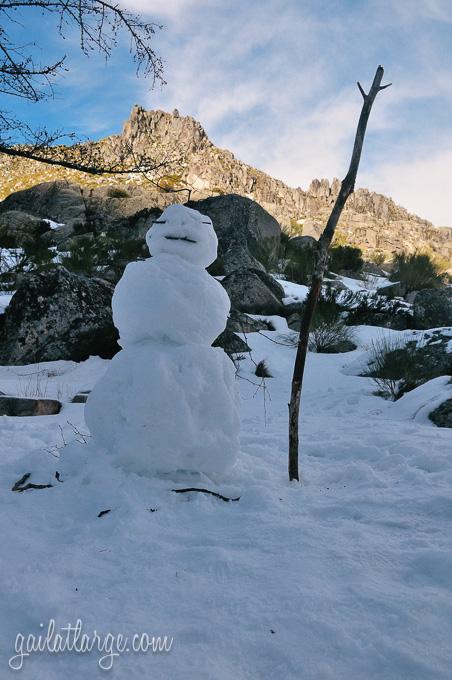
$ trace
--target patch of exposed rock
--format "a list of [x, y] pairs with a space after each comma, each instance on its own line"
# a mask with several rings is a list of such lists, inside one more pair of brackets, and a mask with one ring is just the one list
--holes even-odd
[[[248, 269], [256, 260], [270, 263], [275, 262], [278, 256], [281, 231], [279, 224], [273, 217], [256, 202], [248, 198], [233, 194], [213, 197], [200, 201], [191, 201], [186, 205], [210, 217], [213, 224], [219, 240], [219, 258], [223, 261], [225, 271], [230, 272], [245, 265]], [[244, 252], [249, 256], [247, 261], [240, 260]]]
[[58, 400], [38, 398], [38, 399], [9, 396], [0, 396], [0, 416], [4, 415], [18, 417], [55, 415], [60, 412], [62, 405]]
[[282, 299], [284, 296], [284, 291], [281, 285], [271, 276], [260, 270], [240, 269], [233, 272], [224, 278], [221, 282], [228, 294], [233, 308], [245, 313], [258, 314], [278, 315], [283, 313]]

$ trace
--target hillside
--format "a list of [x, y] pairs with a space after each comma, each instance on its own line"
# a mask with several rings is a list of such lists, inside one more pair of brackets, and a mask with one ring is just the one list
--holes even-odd
[[[328, 216], [339, 187], [339, 180], [314, 179], [307, 191], [292, 187], [236, 159], [232, 152], [216, 147], [209, 139], [201, 125], [191, 117], [183, 117], [175, 110], [172, 114], [161, 111], [147, 111], [135, 105], [120, 134], [98, 141], [103, 156], [107, 159], [115, 156], [119, 146], [125, 142], [138, 154], [150, 149], [157, 159], [170, 155], [179, 158], [165, 167], [165, 174], [152, 177], [164, 188], [160, 190], [142, 176], [132, 174], [126, 177], [95, 177], [26, 160], [0, 157], [0, 200], [15, 191], [29, 187], [41, 182], [65, 178], [88, 188], [105, 184], [139, 184], [149, 196], [149, 203], [162, 206], [175, 201], [185, 201], [189, 195], [185, 191], [175, 194], [167, 193], [164, 189], [190, 188], [192, 200], [225, 193], [236, 193], [251, 198], [259, 203], [287, 229], [294, 233], [318, 236]], [[392, 199], [365, 189], [359, 189], [350, 197], [339, 224], [339, 229], [348, 242], [361, 247], [366, 254], [382, 253], [386, 256], [403, 249], [429, 248], [444, 258], [452, 259], [452, 228], [439, 228], [398, 206]]]

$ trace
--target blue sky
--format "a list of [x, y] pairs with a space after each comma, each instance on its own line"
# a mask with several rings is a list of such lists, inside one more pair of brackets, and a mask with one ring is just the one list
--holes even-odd
[[237, 157], [293, 185], [306, 188], [313, 177], [342, 177], [347, 169], [353, 135], [362, 101], [355, 80], [367, 87], [379, 63], [385, 67], [385, 80], [394, 84], [378, 96], [371, 118], [357, 185], [390, 195], [400, 204], [439, 225], [452, 224], [452, 0], [331, 0], [323, 1], [299, 0], [121, 0], [121, 4], [165, 25], [155, 38], [155, 47], [164, 60], [167, 85], [151, 90], [148, 82], [136, 78], [133, 64], [127, 55], [127, 44], [122, 45], [107, 64], [99, 57], [86, 58], [78, 52], [75, 35], [59, 43], [47, 20], [36, 17], [21, 29], [44, 45], [43, 55], [67, 53], [69, 71], [57, 82], [55, 100], [37, 105], [2, 101], [0, 106], [14, 111], [36, 124], [65, 128], [95, 138], [119, 131], [133, 104], [170, 111], [177, 107], [182, 115], [192, 115], [202, 123], [213, 142], [234, 152]]

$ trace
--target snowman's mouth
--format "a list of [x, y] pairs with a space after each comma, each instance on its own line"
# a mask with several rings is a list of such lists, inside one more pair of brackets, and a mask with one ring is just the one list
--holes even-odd
[[177, 240], [195, 244], [198, 242], [185, 236], [181, 237], [173, 236], [166, 236], [164, 237], [168, 240]]

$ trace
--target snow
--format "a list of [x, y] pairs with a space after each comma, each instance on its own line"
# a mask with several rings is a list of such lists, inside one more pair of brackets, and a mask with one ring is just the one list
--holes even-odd
[[449, 399], [452, 399], [452, 382], [450, 376], [440, 376], [425, 383], [404, 395], [392, 405], [391, 416], [400, 420], [405, 419], [415, 420], [418, 422], [423, 422], [428, 424], [428, 414], [435, 410], [440, 404]]
[[180, 344], [191, 342], [203, 344], [209, 346], [224, 329], [230, 306], [229, 298], [224, 288], [201, 267], [184, 261], [181, 257], [171, 254], [163, 253], [147, 260], [129, 263], [115, 289], [112, 302], [113, 320], [120, 333], [120, 343], [123, 347], [143, 341], [172, 342]]
[[366, 274], [364, 279], [356, 279], [344, 276], [338, 276], [337, 280], [341, 281], [348, 289], [354, 292], [369, 291], [375, 291], [389, 285], [394, 285], [386, 277], [370, 274]]
[[56, 231], [65, 226], [66, 226], [65, 223], [59, 223], [54, 221], [46, 218], [42, 220], [47, 223], [50, 227], [51, 229]]
[[278, 277], [274, 277], [283, 288], [285, 295], [282, 300], [283, 304], [287, 305], [296, 302], [303, 302], [307, 296], [309, 290], [308, 286], [294, 283]]
[[0, 292], [0, 314], [3, 314], [8, 306], [13, 296], [15, 291], [11, 291], [13, 292]]
[[[66, 404], [57, 417], [0, 418], [0, 506], [2, 601], [0, 664], [2, 677], [16, 677], [8, 667], [17, 633], [39, 633], [52, 617], [60, 628], [81, 618], [84, 631], [128, 635], [141, 631], [175, 638], [170, 654], [120, 654], [114, 661], [112, 676], [119, 679], [179, 679], [390, 680], [449, 680], [452, 657], [452, 437], [450, 429], [435, 427], [423, 414], [448, 392], [446, 378], [434, 379], [393, 404], [375, 396], [372, 380], [352, 374], [350, 367], [366, 359], [372, 339], [385, 329], [357, 327], [357, 351], [337, 355], [308, 354], [300, 426], [303, 485], [287, 482], [287, 408], [295, 349], [282, 343], [285, 324], [281, 321], [278, 330], [247, 334], [253, 357], [240, 362], [241, 451], [235, 467], [217, 484], [206, 478], [144, 476], [112, 466], [107, 454], [92, 445], [72, 443], [56, 452], [52, 447], [63, 447], [60, 426], [67, 443], [75, 437], [73, 428], [86, 433], [82, 404]], [[84, 363], [60, 362], [0, 369], [0, 390], [13, 392], [22, 372], [47, 371], [50, 396], [63, 381], [70, 394], [94, 386], [110, 362], [93, 358]], [[106, 677], [98, 666], [99, 652], [29, 655], [19, 675], [26, 680], [51, 680]], [[32, 472], [32, 482], [54, 482], [53, 488], [12, 494], [11, 487], [26, 472]], [[187, 486], [205, 487], [241, 501], [228, 503], [204, 494], [174, 494], [171, 489]], [[274, 377], [263, 382], [254, 375], [255, 363], [265, 358]], [[63, 483], [55, 482], [54, 471], [59, 469]], [[154, 360], [143, 367], [150, 374]], [[99, 519], [100, 510], [112, 509]]]
[[[347, 290], [355, 293], [359, 293], [364, 296], [374, 297], [378, 290], [386, 285], [394, 285], [387, 278], [375, 275], [367, 274], [365, 279], [354, 279], [350, 277], [338, 276], [334, 279], [325, 279], [326, 284], [335, 281], [339, 281], [345, 286]], [[283, 288], [285, 295], [283, 299], [283, 304], [287, 305], [296, 302], [303, 302], [306, 298], [309, 290], [308, 286], [291, 282], [276, 276], [274, 278], [278, 281]], [[411, 308], [411, 305], [406, 306]]]
[[172, 345], [149, 342], [127, 347], [115, 356], [107, 373], [89, 397], [86, 409], [86, 422], [98, 446], [107, 450], [114, 464], [138, 474], [170, 473], [181, 469], [204, 472], [210, 475], [221, 474], [233, 466], [239, 446], [238, 438], [239, 422], [236, 402], [234, 366], [222, 349], [193, 344], [187, 345]]
[[201, 215], [198, 211], [179, 205], [172, 205], [167, 208], [153, 225], [146, 235], [146, 239], [150, 252], [154, 256], [164, 253], [180, 256], [186, 261], [204, 268], [213, 263], [217, 256], [218, 241], [209, 216]]
[[113, 359], [109, 368], [88, 398], [85, 410], [86, 422], [93, 437], [94, 447], [105, 449], [111, 462], [127, 471], [142, 475], [173, 474], [181, 470], [213, 477], [225, 473], [234, 465], [239, 447], [239, 421], [234, 365], [223, 349], [210, 346], [226, 325], [230, 304], [226, 290], [203, 268], [216, 258], [217, 239], [210, 220], [196, 211], [180, 206], [170, 206], [150, 229], [146, 238], [153, 257], [145, 261], [129, 263], [116, 287], [112, 299], [113, 320], [119, 332], [122, 349]]

